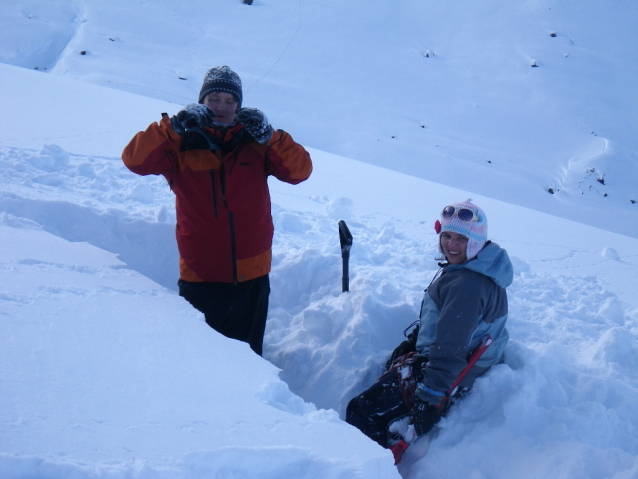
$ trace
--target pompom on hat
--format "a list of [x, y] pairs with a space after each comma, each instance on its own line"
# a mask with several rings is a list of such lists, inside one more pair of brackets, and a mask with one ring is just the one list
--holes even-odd
[[[485, 245], [487, 241], [487, 219], [482, 209], [472, 203], [471, 198], [463, 202], [449, 205], [456, 210], [452, 216], [445, 218], [442, 212], [440, 220], [437, 220], [435, 224], [435, 231], [439, 234], [446, 231], [452, 232], [466, 236], [468, 240], [466, 255], [468, 260], [472, 260]], [[474, 217], [469, 221], [464, 221], [459, 218], [459, 210], [464, 209], [472, 212]], [[439, 242], [439, 249], [442, 254], [441, 246]]]
[[205, 98], [209, 93], [217, 91], [229, 93], [233, 95], [238, 103], [238, 108], [241, 108], [242, 100], [242, 85], [240, 77], [232, 70], [226, 65], [210, 68], [205, 75], [202, 87], [200, 91], [198, 102], [203, 104]]

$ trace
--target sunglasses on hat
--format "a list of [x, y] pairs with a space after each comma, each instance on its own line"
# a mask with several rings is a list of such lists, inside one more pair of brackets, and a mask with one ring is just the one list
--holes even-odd
[[446, 206], [443, 210], [441, 214], [442, 218], [446, 219], [450, 219], [456, 216], [461, 221], [465, 222], [480, 221], [479, 217], [477, 216], [475, 212], [467, 208], [461, 207], [450, 206]]

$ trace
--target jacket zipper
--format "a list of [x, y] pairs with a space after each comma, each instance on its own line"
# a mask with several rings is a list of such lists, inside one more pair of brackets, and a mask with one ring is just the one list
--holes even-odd
[[[236, 248], [236, 238], [233, 212], [229, 210], [226, 194], [225, 171], [223, 161], [220, 170], [220, 175], [221, 195], [224, 206], [228, 212], [231, 247], [231, 257], [233, 276], [233, 284], [237, 286], [238, 282], [237, 257]], [[212, 184], [213, 200], [214, 214], [217, 219], [218, 216], [217, 205], [216, 184], [214, 170], [210, 170], [211, 180]]]
[[230, 210], [228, 213], [229, 217], [229, 222], [231, 241], [231, 254], [233, 273], [233, 283], [236, 287], [238, 283], [238, 276], [236, 256], [235, 232], [234, 225], [234, 219], [233, 214]]
[[214, 215], [216, 219], [218, 216], [217, 206], [216, 187], [215, 175], [214, 170], [210, 170], [210, 174], [212, 187], [212, 193], [213, 201]]
[[225, 174], [224, 163], [222, 163], [220, 170], [220, 174], [222, 198], [225, 207], [228, 211], [229, 223], [231, 246], [231, 257], [233, 273], [233, 284], [238, 285], [237, 257], [236, 250], [236, 239], [234, 223], [234, 217], [233, 212], [229, 210], [226, 195], [226, 189]]

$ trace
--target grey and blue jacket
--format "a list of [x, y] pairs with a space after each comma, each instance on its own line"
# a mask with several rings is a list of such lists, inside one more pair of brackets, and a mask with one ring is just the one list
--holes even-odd
[[467, 358], [486, 333], [490, 334], [493, 342], [459, 386], [471, 387], [475, 379], [493, 365], [501, 361], [509, 336], [505, 326], [508, 316], [508, 301], [505, 289], [513, 282], [513, 268], [507, 252], [495, 243], [489, 241], [474, 259], [458, 265], [445, 265], [440, 277], [429, 286], [425, 292], [420, 314], [421, 323], [416, 345], [418, 352], [428, 358], [422, 369], [423, 375], [422, 386], [434, 393], [448, 391], [467, 364]]

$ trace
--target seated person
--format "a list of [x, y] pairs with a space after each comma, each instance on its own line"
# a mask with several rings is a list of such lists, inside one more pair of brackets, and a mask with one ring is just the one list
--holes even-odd
[[[392, 367], [368, 389], [350, 401], [346, 413], [346, 421], [359, 429], [382, 446], [394, 450], [396, 463], [411, 442], [429, 432], [445, 413], [453, 400], [468, 393], [476, 378], [503, 359], [503, 353], [509, 337], [505, 324], [508, 317], [508, 305], [506, 289], [513, 281], [513, 268], [506, 251], [487, 239], [487, 218], [480, 208], [468, 200], [444, 208], [434, 227], [439, 235], [439, 249], [446, 261], [425, 292], [420, 313], [420, 325], [416, 333], [410, 335], [412, 341], [405, 342], [393, 353]], [[469, 355], [476, 350], [477, 354], [472, 355], [472, 363], [479, 354], [479, 359], [468, 368]]]

